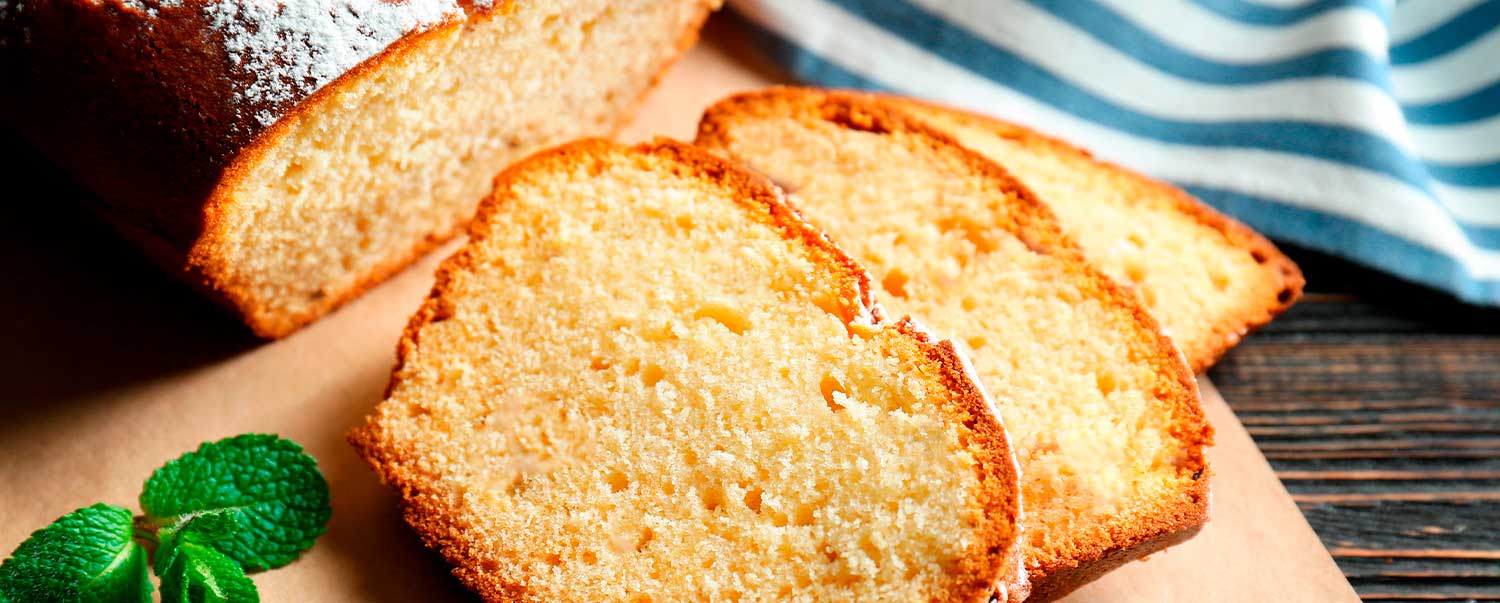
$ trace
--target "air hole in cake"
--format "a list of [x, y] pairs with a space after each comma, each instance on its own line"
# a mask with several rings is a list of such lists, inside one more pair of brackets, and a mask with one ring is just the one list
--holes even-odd
[[903, 298], [907, 296], [906, 286], [910, 279], [905, 273], [898, 269], [888, 273], [881, 281], [882, 288], [891, 295], [898, 298]]
[[614, 13], [614, 5], [610, 4], [605, 6], [604, 10], [587, 21], [582, 25], [581, 30], [584, 36], [592, 36], [597, 25], [602, 21], [606, 21], [610, 20]]
[[1230, 282], [1228, 275], [1221, 270], [1216, 268], [1211, 270], [1209, 275], [1212, 284], [1216, 291], [1224, 292], [1229, 288]]
[[961, 305], [963, 310], [968, 311], [974, 311], [977, 307], [977, 302], [974, 298], [970, 297], [964, 297], [961, 301]]
[[963, 238], [971, 244], [977, 253], [988, 253], [998, 249], [998, 244], [988, 235], [986, 228], [965, 217], [948, 217], [939, 220], [937, 224], [942, 231], [959, 233]]
[[715, 485], [710, 485], [700, 490], [700, 494], [704, 510], [715, 511], [723, 506], [724, 499], [724, 495], [722, 487]]
[[593, 357], [590, 361], [590, 369], [596, 371], [603, 371], [609, 369], [612, 365], [604, 359], [600, 357]]
[[812, 504], [804, 504], [797, 508], [792, 518], [794, 526], [809, 526], [813, 524], [815, 508]]
[[647, 545], [651, 542], [654, 537], [654, 531], [648, 527], [647, 527], [642, 529], [635, 546], [635, 551], [639, 552], [645, 549]]
[[697, 454], [692, 450], [686, 450], [683, 454], [684, 463], [688, 466], [695, 466], [698, 462], [699, 459]]
[[1133, 233], [1126, 236], [1126, 241], [1137, 249], [1143, 249], [1145, 246], [1145, 242], [1140, 235]]
[[1292, 289], [1283, 289], [1278, 293], [1277, 298], [1278, 302], [1284, 304], [1289, 303], [1294, 295]]
[[987, 345], [987, 340], [983, 337], [976, 336], [967, 338], [965, 342], [971, 351], [977, 351], [983, 348]]
[[828, 562], [832, 563], [837, 561], [840, 557], [839, 552], [832, 545], [825, 543], [821, 548], [824, 555]]
[[867, 533], [862, 537], [859, 545], [861, 549], [878, 569], [881, 565], [880, 561], [883, 557], [879, 544], [875, 542], [875, 533]]
[[812, 300], [814, 304], [821, 310], [828, 314], [842, 319], [843, 315], [840, 311], [840, 306], [839, 301], [835, 298], [819, 295]]
[[1114, 375], [1106, 373], [1099, 373], [1095, 375], [1096, 379], [1096, 386], [1100, 393], [1107, 396], [1116, 391], [1118, 387], [1117, 379]]
[[[298, 179], [305, 170], [305, 166], [299, 162], [294, 161], [289, 163], [283, 174], [283, 179], [290, 180]], [[288, 183], [299, 188], [300, 186], [293, 183]]]
[[747, 490], [743, 499], [745, 506], [758, 515], [761, 513], [762, 505], [762, 490], [757, 487], [752, 487]]
[[583, 551], [580, 556], [580, 560], [587, 565], [594, 565], [598, 563], [598, 558], [597, 554], [591, 551]]
[[621, 472], [615, 471], [606, 476], [606, 480], [609, 485], [611, 492], [617, 493], [625, 490], [629, 484], [629, 478]]
[[658, 365], [652, 363], [644, 366], [641, 372], [641, 378], [644, 385], [648, 388], [652, 388], [665, 378], [665, 371]]
[[670, 324], [664, 323], [653, 327], [643, 329], [641, 335], [644, 340], [650, 342], [662, 342], [674, 340], [678, 338], [677, 334], [673, 331]]
[[692, 231], [696, 225], [691, 215], [684, 214], [676, 217], [673, 222], [677, 228], [679, 230], [685, 233]]
[[548, 565], [556, 567], [562, 565], [562, 561], [560, 555], [553, 553], [548, 553], [543, 556], [544, 560]]
[[837, 378], [832, 375], [825, 375], [820, 382], [820, 388], [822, 396], [829, 409], [834, 412], [841, 411], [846, 407], [841, 403], [838, 398], [843, 397], [847, 399], [847, 391]]
[[1124, 275], [1127, 281], [1133, 284], [1138, 284], [1144, 281], [1146, 276], [1146, 266], [1137, 259], [1129, 259], [1124, 266]]
[[1154, 288], [1146, 287], [1142, 287], [1137, 290], [1142, 300], [1147, 305], [1148, 309], [1155, 308], [1157, 304], [1157, 298]]
[[1268, 259], [1267, 255], [1263, 251], [1256, 249], [1251, 251], [1251, 256], [1257, 263], [1262, 264], [1266, 263]]
[[696, 311], [693, 317], [699, 319], [708, 319], [718, 322], [736, 335], [742, 334], [752, 326], [751, 320], [738, 310], [727, 305], [715, 303], [705, 306]]

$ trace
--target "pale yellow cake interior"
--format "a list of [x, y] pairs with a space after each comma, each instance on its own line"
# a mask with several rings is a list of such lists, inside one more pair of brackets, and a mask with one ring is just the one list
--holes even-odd
[[608, 134], [618, 126], [709, 5], [717, 1], [656, 0], [625, 5], [607, 0], [571, 0], [564, 2], [517, 2], [498, 17], [475, 17], [461, 26], [434, 32], [393, 61], [354, 76], [353, 83], [294, 117], [287, 130], [228, 192], [234, 202], [221, 213], [222, 229], [211, 230], [195, 252], [216, 254], [221, 287], [238, 292], [254, 307], [242, 308], [271, 335], [324, 312], [341, 298], [409, 261], [419, 244], [447, 238], [469, 217], [501, 167], [540, 148], [582, 136]]
[[[762, 209], [748, 209], [722, 187], [637, 157], [543, 172], [520, 180], [487, 222], [488, 236], [465, 249], [468, 264], [451, 275], [439, 319], [420, 330], [418, 347], [397, 374], [398, 384], [374, 420], [381, 444], [462, 525], [461, 572], [506, 582], [536, 601], [747, 601], [924, 600], [950, 592], [976, 547], [1005, 545], [1008, 527], [990, 525], [982, 536], [974, 458], [960, 442], [950, 398], [912, 338], [890, 326], [869, 326], [848, 271], [830, 267], [830, 255], [787, 238]], [[982, 586], [963, 596], [983, 601], [989, 591]]]
[[[895, 314], [909, 314], [967, 347], [978, 374], [1004, 415], [1020, 464], [1026, 515], [1027, 564], [1034, 571], [1098, 554], [1121, 535], [1136, 532], [1165, 515], [1167, 507], [1187, 504], [1191, 472], [1182, 470], [1192, 451], [1169, 431], [1188, 418], [1159, 396], [1174, 390], [1150, 360], [1162, 355], [1129, 312], [1103, 298], [1079, 264], [1035, 251], [1001, 225], [1019, 219], [993, 181], [927, 141], [914, 142], [910, 134], [860, 131], [809, 116], [716, 116], [729, 145], [715, 150], [765, 173], [791, 191], [792, 202], [870, 271], [878, 285], [876, 300]], [[1037, 227], [1032, 234], [1045, 242], [1045, 231]]]
[[1182, 349], [1200, 368], [1223, 349], [1227, 335], [1237, 342], [1247, 318], [1264, 315], [1267, 304], [1286, 303], [1293, 292], [1286, 288], [1281, 274], [1264, 266], [1269, 258], [1228, 240], [1222, 232], [1206, 225], [1194, 214], [1185, 212], [1167, 188], [1102, 168], [1090, 158], [1030, 137], [1006, 136], [996, 127], [938, 109], [902, 104], [964, 145], [998, 162], [1052, 208], [1065, 230], [1079, 242], [1092, 262], [1116, 280], [1133, 285], [1147, 307]]

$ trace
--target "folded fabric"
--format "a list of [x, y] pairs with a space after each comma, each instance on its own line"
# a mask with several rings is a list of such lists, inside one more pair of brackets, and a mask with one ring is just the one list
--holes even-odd
[[1302, 3], [1234, 0], [733, 0], [729, 3], [777, 60], [802, 82], [834, 87], [878, 89], [918, 96], [1023, 123], [1083, 145], [1104, 158], [1168, 180], [1274, 238], [1332, 253], [1437, 288], [1476, 304], [1500, 305], [1500, 0], [1315, 0]]

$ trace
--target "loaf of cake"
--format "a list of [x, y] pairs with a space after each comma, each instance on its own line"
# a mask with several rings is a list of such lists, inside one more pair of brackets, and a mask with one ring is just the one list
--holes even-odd
[[784, 87], [732, 97], [711, 107], [701, 121], [697, 144], [767, 175], [788, 192], [793, 205], [873, 274], [876, 301], [896, 314], [909, 314], [965, 349], [1005, 418], [1021, 469], [1026, 567], [1033, 601], [1053, 600], [1120, 565], [1190, 537], [1206, 519], [1209, 475], [1203, 452], [1212, 436], [1203, 416], [1193, 375], [1184, 359], [1133, 295], [1089, 264], [1044, 205], [997, 166], [912, 119], [861, 96]]
[[97, 210], [165, 267], [222, 302], [262, 336], [281, 337], [355, 296], [459, 231], [501, 167], [544, 146], [616, 130], [661, 71], [693, 41], [702, 22], [719, 0], [566, 0], [523, 2], [480, 0], [310, 0], [293, 2], [221, 0], [21, 0], [0, 3], [0, 116], [97, 196]]
[[799, 217], [770, 182], [687, 145], [665, 141], [633, 147], [595, 140], [578, 142], [525, 159], [502, 174], [469, 229], [469, 242], [439, 268], [436, 286], [405, 332], [387, 399], [349, 439], [382, 478], [402, 492], [409, 523], [453, 564], [460, 579], [489, 601], [561, 602], [636, 601], [987, 601], [995, 588], [1010, 601], [1020, 596], [1017, 472], [1002, 424], [953, 343], [934, 340], [908, 321], [887, 322], [871, 300], [870, 282], [863, 270]]
[[1119, 282], [1129, 284], [1182, 350], [1196, 371], [1205, 371], [1246, 334], [1274, 318], [1300, 298], [1304, 280], [1296, 265], [1263, 236], [1168, 184], [1093, 158], [1087, 151], [1012, 123], [902, 97], [880, 97], [882, 102], [907, 112], [1001, 165], [1046, 203], [1093, 263]]

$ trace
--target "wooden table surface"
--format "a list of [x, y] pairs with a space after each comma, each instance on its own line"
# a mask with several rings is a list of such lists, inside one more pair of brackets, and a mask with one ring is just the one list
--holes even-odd
[[1471, 308], [1446, 297], [1311, 251], [1287, 248], [1308, 275], [1308, 295], [1291, 311], [1232, 351], [1209, 375], [1247, 428], [1355, 588], [1366, 601], [1500, 601], [1500, 311]]

